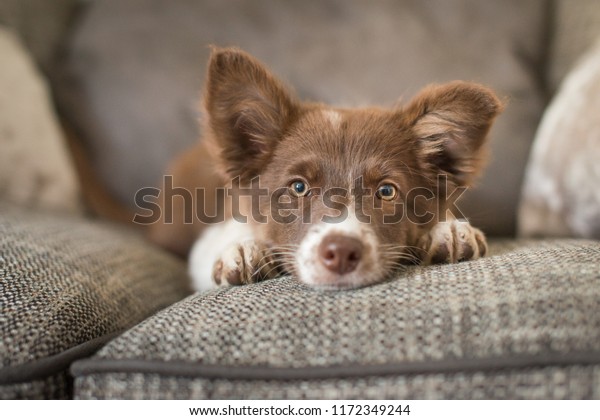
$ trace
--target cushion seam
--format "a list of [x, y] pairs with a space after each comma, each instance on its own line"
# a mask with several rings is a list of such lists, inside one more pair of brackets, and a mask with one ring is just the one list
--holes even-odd
[[122, 331], [107, 334], [82, 343], [67, 349], [59, 353], [22, 364], [16, 365], [12, 365], [0, 368], [0, 385], [6, 385], [27, 382], [37, 380], [66, 371], [73, 361], [87, 357], [93, 354], [108, 342], [122, 333]]
[[209, 379], [250, 380], [314, 380], [376, 376], [392, 376], [422, 374], [446, 374], [518, 369], [536, 368], [552, 366], [590, 365], [600, 364], [600, 351], [582, 351], [565, 354], [527, 355], [518, 355], [511, 357], [493, 357], [473, 359], [454, 359], [370, 365], [339, 365], [292, 368], [265, 366], [243, 366], [209, 365], [185, 361], [173, 361], [130, 359], [85, 359], [75, 362], [71, 367], [71, 374], [76, 378], [92, 374], [127, 373], [158, 374], [168, 376]]

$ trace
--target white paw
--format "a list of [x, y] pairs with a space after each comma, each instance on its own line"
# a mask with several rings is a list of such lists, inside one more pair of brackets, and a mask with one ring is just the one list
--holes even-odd
[[239, 243], [253, 238], [252, 232], [248, 225], [239, 223], [232, 219], [224, 223], [217, 224], [207, 227], [194, 244], [189, 257], [189, 272], [192, 279], [194, 289], [198, 291], [207, 291], [215, 288], [215, 284], [212, 277], [213, 265], [232, 244]]
[[454, 220], [438, 223], [428, 232], [420, 238], [418, 245], [424, 252], [422, 264], [427, 265], [431, 264], [452, 263], [477, 259], [484, 256], [487, 250], [487, 246], [485, 236], [479, 229], [472, 227], [468, 221], [460, 220]]
[[270, 250], [262, 243], [252, 240], [246, 240], [230, 246], [224, 251], [214, 264], [212, 272], [212, 279], [218, 285], [238, 285], [254, 283], [270, 278], [276, 277], [278, 273], [277, 265]]

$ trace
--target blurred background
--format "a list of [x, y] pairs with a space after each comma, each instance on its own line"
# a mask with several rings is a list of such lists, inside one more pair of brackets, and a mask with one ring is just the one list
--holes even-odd
[[392, 105], [408, 99], [426, 84], [462, 79], [491, 85], [509, 104], [493, 129], [491, 161], [478, 187], [471, 190], [459, 206], [475, 224], [490, 235], [515, 235], [527, 164], [542, 114], [559, 90], [563, 80], [600, 34], [600, 6], [597, 0], [486, 0], [305, 0], [299, 1], [245, 0], [0, 0], [0, 199], [81, 214], [90, 212], [117, 219], [123, 216], [106, 204], [112, 200], [132, 209], [134, 193], [142, 187], [158, 185], [169, 160], [198, 141], [201, 92], [210, 45], [241, 47], [265, 63], [304, 99], [345, 106]]

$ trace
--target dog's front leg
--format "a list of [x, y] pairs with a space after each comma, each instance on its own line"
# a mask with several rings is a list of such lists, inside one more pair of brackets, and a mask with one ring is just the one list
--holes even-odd
[[208, 290], [220, 285], [237, 285], [253, 283], [269, 278], [274, 277], [278, 274], [277, 267], [274, 257], [267, 245], [255, 239], [249, 225], [230, 220], [226, 222], [208, 227], [193, 246], [189, 260], [189, 268], [195, 290], [201, 291]]
[[475, 228], [466, 220], [448, 220], [450, 221], [440, 222], [433, 226], [433, 228], [421, 236], [418, 243], [418, 247], [422, 250], [422, 265], [446, 263], [454, 263], [464, 261], [473, 260], [484, 256], [487, 251], [487, 244], [484, 234], [479, 229]]

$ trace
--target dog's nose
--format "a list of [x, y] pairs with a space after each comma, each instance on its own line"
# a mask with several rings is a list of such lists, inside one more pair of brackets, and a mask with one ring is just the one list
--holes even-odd
[[319, 257], [323, 265], [329, 270], [341, 275], [351, 272], [356, 269], [362, 257], [363, 246], [360, 240], [351, 237], [340, 235], [329, 235], [322, 240], [319, 249]]

